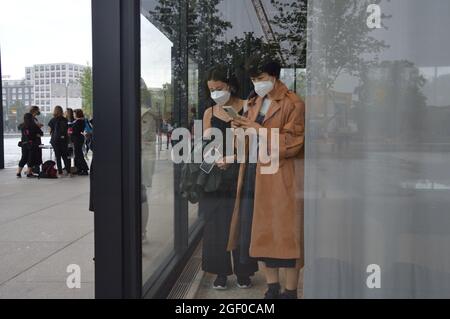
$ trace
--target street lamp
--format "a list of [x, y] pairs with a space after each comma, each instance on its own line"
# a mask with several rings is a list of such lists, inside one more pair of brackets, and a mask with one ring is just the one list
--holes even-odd
[[68, 107], [68, 90], [70, 83], [71, 82], [67, 82], [66, 84], [65, 82], [65, 88], [66, 104], [66, 111]]

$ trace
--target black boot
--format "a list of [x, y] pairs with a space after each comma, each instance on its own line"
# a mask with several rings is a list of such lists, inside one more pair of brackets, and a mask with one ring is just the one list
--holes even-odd
[[279, 295], [279, 299], [298, 299], [297, 292], [297, 290], [291, 290], [285, 289], [285, 291]]
[[266, 291], [264, 299], [278, 299], [280, 294], [280, 284], [278, 283], [271, 283], [273, 284], [268, 284], [268, 290]]

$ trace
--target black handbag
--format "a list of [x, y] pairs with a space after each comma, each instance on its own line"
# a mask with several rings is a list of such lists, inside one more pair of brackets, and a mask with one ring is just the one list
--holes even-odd
[[208, 172], [201, 169], [201, 164], [193, 162], [197, 151], [202, 151], [207, 144], [204, 140], [202, 143], [202, 147], [194, 147], [191, 153], [191, 163], [184, 163], [181, 172], [180, 190], [183, 198], [194, 204], [198, 202], [204, 193], [214, 192], [218, 190], [222, 182], [222, 172], [216, 165]]

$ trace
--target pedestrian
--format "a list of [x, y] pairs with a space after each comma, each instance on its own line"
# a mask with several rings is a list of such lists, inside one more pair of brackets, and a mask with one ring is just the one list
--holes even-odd
[[72, 125], [72, 130], [71, 139], [74, 146], [75, 164], [76, 169], [77, 167], [77, 174], [82, 176], [84, 175], [88, 175], [89, 168], [85, 160], [83, 153], [83, 146], [85, 141], [84, 132], [85, 121], [83, 112], [80, 108], [73, 111], [75, 120]]
[[[294, 93], [290, 91], [280, 79], [281, 65], [273, 60], [256, 54], [247, 61], [246, 68], [255, 88], [248, 101], [248, 111], [243, 117], [233, 120], [233, 127], [256, 132], [260, 129], [268, 129], [270, 134], [274, 128], [279, 132], [278, 147], [271, 156], [277, 156], [279, 160], [278, 170], [270, 174], [261, 174], [261, 168], [270, 164], [260, 162], [254, 163], [247, 162], [242, 164], [240, 169], [237, 195], [230, 232], [229, 250], [240, 248], [245, 257], [257, 258], [264, 265], [263, 270], [269, 288], [265, 295], [265, 299], [297, 299], [299, 272], [304, 262], [303, 233], [303, 192], [304, 124], [305, 108], [303, 101]], [[284, 292], [280, 293], [279, 269], [286, 268], [286, 286]]]
[[[41, 166], [43, 162], [42, 157], [42, 150], [40, 147], [41, 144], [42, 146], [42, 142], [41, 138], [43, 135], [42, 133], [39, 138], [37, 140], [38, 145], [38, 149], [36, 151], [36, 160], [37, 158], [36, 164], [33, 168], [33, 172], [37, 174], [41, 173], [40, 172], [40, 166]], [[44, 125], [40, 122], [38, 118], [41, 114], [40, 109], [38, 106], [32, 106], [29, 113], [31, 113], [33, 117], [33, 120], [37, 126], [41, 129], [42, 129]]]
[[73, 157], [74, 159], [74, 148], [71, 137], [73, 124], [75, 121], [74, 116], [74, 112], [72, 108], [67, 108], [65, 112], [64, 116], [67, 120], [68, 126], [68, 134], [69, 138], [68, 149], [68, 156], [72, 169], [74, 166], [72, 160]]
[[35, 123], [32, 113], [25, 113], [23, 123], [19, 125], [18, 129], [22, 132], [21, 140], [19, 143], [19, 148], [21, 146], [22, 154], [17, 172], [17, 177], [21, 179], [23, 169], [27, 164], [27, 177], [30, 178], [37, 177], [33, 173], [33, 167], [40, 165], [39, 152], [40, 139], [43, 134], [42, 129]]
[[[233, 274], [237, 276], [237, 284], [239, 288], [251, 288], [251, 278], [258, 270], [258, 265], [256, 260], [249, 259], [244, 262], [240, 257], [239, 247], [230, 252], [226, 251], [229, 237], [230, 226], [235, 200], [238, 172], [238, 164], [226, 164], [223, 157], [217, 162], [218, 167], [223, 170], [221, 184], [217, 190], [213, 192], [204, 193], [199, 202], [199, 214], [204, 217], [205, 221], [202, 251], [202, 269], [206, 272], [217, 275], [212, 288], [221, 290], [227, 288], [227, 277]], [[222, 133], [224, 140], [219, 142], [225, 149], [226, 143], [227, 130], [231, 129], [231, 118], [222, 107], [225, 105], [232, 106], [236, 113], [242, 114], [246, 102], [238, 97], [239, 86], [237, 80], [226, 67], [218, 65], [210, 69], [206, 74], [207, 86], [214, 104], [205, 111], [203, 122], [205, 140], [211, 138], [210, 128], [219, 129]]]
[[72, 176], [71, 171], [71, 160], [69, 159], [68, 146], [69, 139], [68, 134], [68, 121], [63, 115], [63, 110], [61, 106], [56, 106], [54, 109], [53, 116], [48, 125], [50, 128], [51, 139], [50, 142], [52, 146], [54, 151], [59, 175], [63, 175], [62, 160], [64, 163], [64, 168], [66, 177], [68, 175]]

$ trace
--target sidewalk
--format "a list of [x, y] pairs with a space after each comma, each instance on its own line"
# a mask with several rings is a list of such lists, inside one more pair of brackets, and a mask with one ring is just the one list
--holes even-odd
[[[61, 178], [56, 180], [16, 179], [14, 169], [0, 170], [0, 298], [94, 298], [94, 264], [92, 260], [94, 248], [94, 221], [93, 214], [88, 211], [89, 187], [89, 177]], [[81, 289], [68, 289], [66, 285], [67, 274], [66, 269], [69, 264], [78, 264], [81, 268]]]

